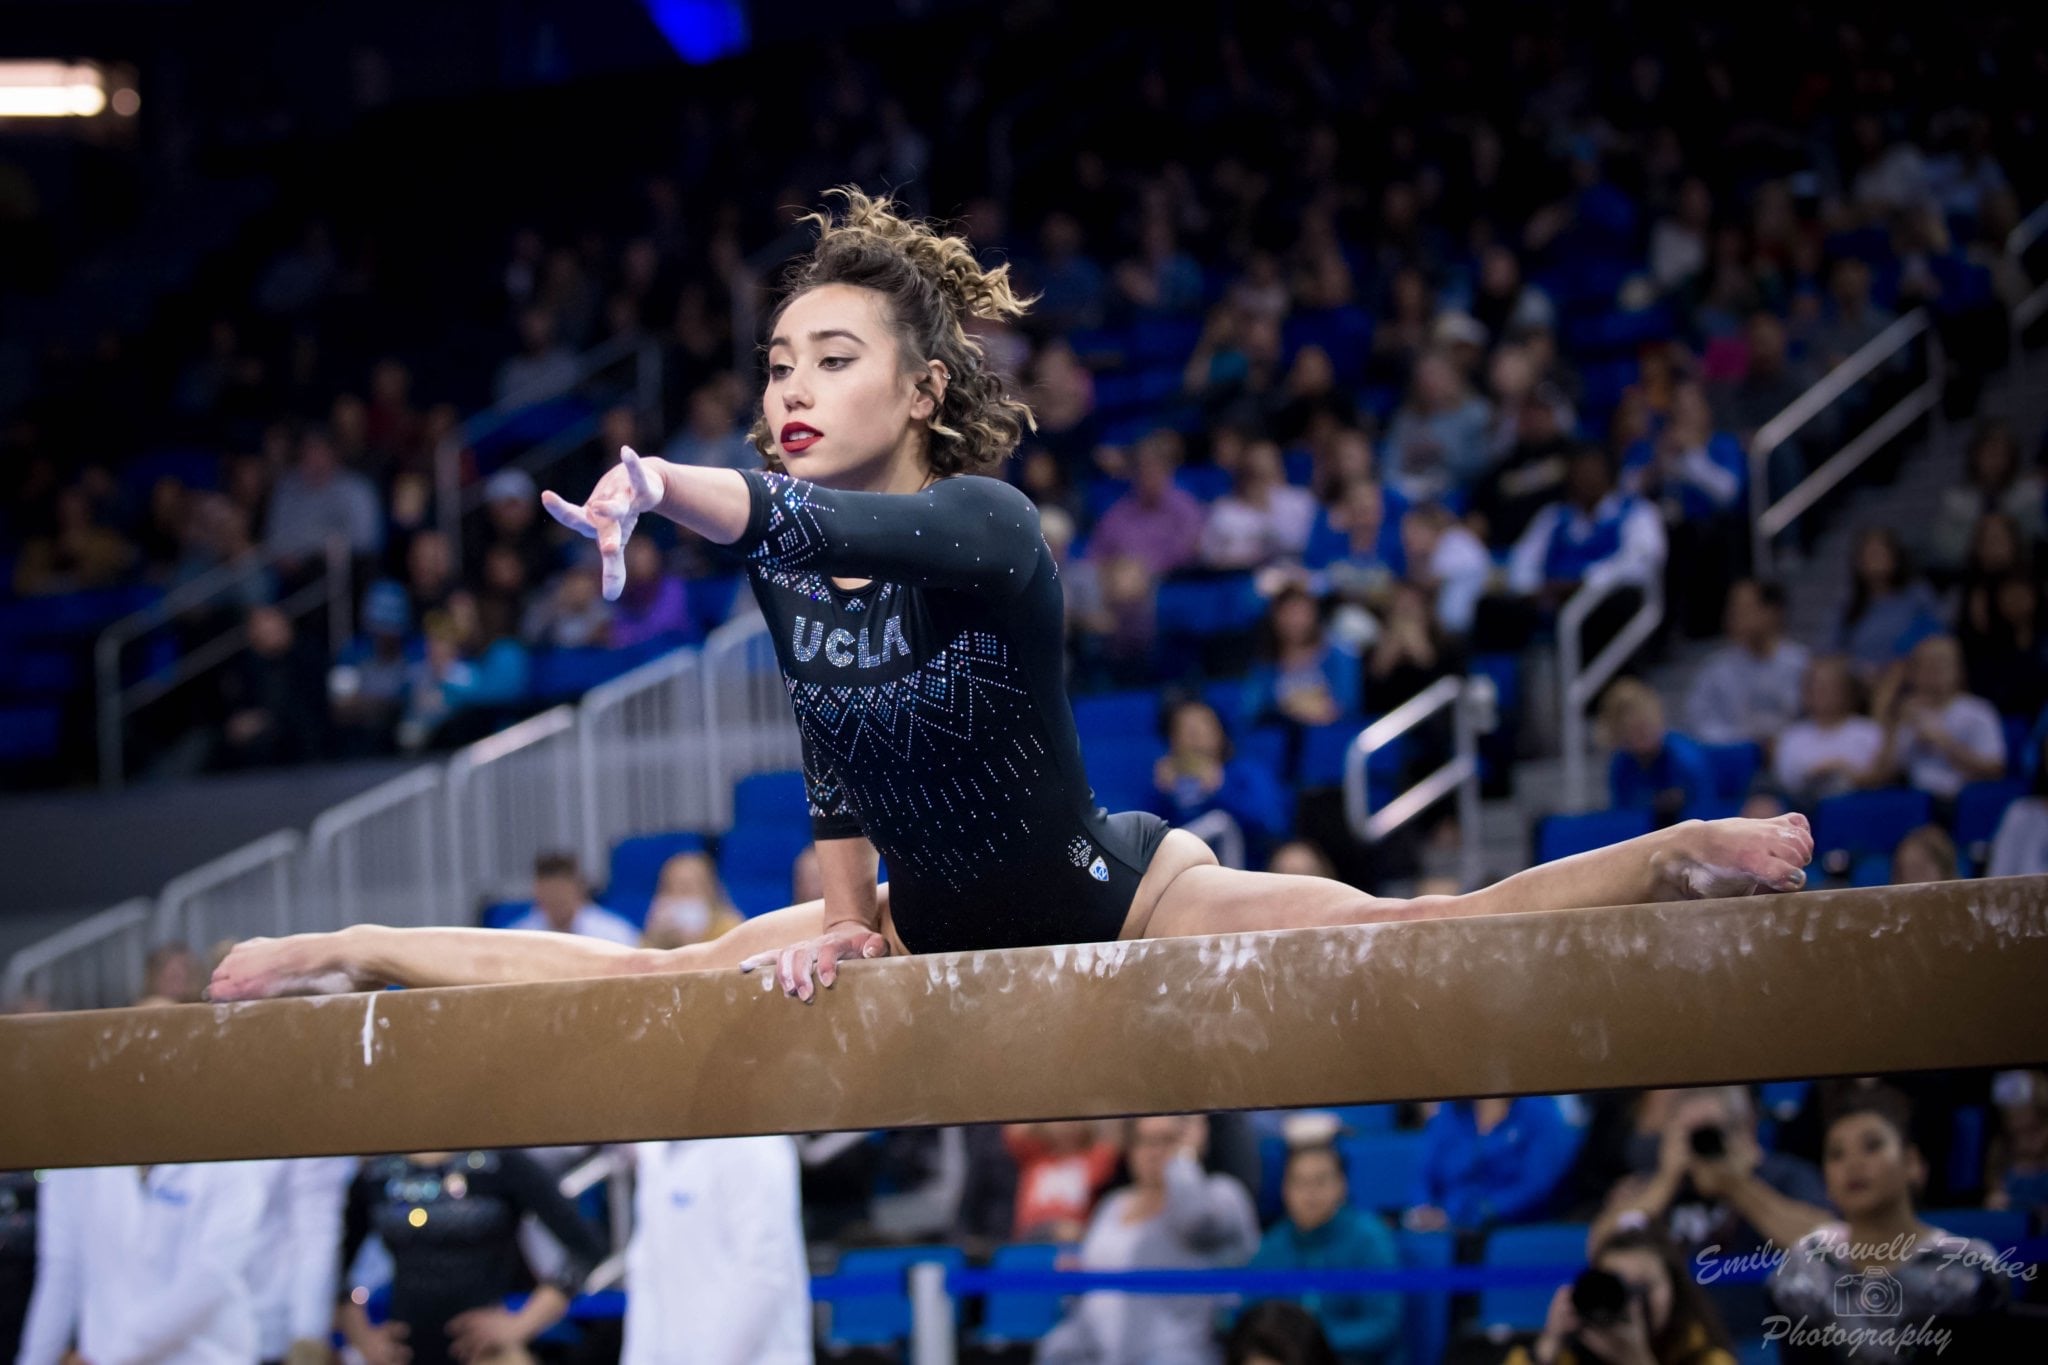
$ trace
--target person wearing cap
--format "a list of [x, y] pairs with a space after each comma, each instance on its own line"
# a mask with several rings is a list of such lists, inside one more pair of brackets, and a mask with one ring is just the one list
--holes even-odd
[[544, 583], [555, 569], [557, 556], [554, 545], [538, 514], [538, 492], [532, 476], [522, 469], [510, 467], [495, 472], [485, 484], [486, 529], [484, 535], [470, 539], [464, 575], [471, 582], [481, 581], [484, 561], [492, 548], [507, 545], [519, 555], [529, 583]]
[[344, 647], [328, 673], [328, 690], [338, 749], [347, 757], [389, 752], [397, 721], [403, 710], [412, 663], [405, 645], [411, 628], [411, 603], [403, 584], [381, 579], [366, 590], [361, 608], [362, 633]]

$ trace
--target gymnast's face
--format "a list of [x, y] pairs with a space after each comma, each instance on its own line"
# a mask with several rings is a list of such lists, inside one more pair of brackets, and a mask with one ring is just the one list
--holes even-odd
[[929, 423], [945, 390], [945, 366], [903, 354], [900, 333], [880, 292], [850, 285], [829, 284], [802, 293], [784, 308], [769, 345], [762, 414], [775, 451], [790, 474], [832, 487], [905, 492], [922, 485], [929, 473], [926, 455]]
[[1849, 1219], [1871, 1216], [1902, 1201], [1911, 1203], [1913, 1190], [1926, 1173], [1920, 1154], [1890, 1123], [1870, 1112], [1849, 1114], [1829, 1127], [1824, 1150], [1824, 1174], [1830, 1201]]

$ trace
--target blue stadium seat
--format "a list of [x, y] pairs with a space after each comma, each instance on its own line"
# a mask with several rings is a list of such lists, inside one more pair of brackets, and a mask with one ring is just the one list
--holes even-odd
[[[1443, 1360], [1450, 1333], [1450, 1293], [1443, 1290], [1405, 1293], [1403, 1334], [1407, 1362], [1421, 1363]], [[1397, 1229], [1396, 1240], [1403, 1267], [1412, 1269], [1447, 1270], [1455, 1263], [1455, 1235], [1448, 1230], [1424, 1232]]]
[[[1582, 1223], [1547, 1223], [1500, 1227], [1489, 1234], [1480, 1263], [1489, 1266], [1518, 1267], [1558, 1266], [1558, 1284], [1569, 1283], [1586, 1263], [1585, 1250], [1590, 1226]], [[1505, 1327], [1513, 1331], [1537, 1331], [1544, 1325], [1555, 1286], [1517, 1288], [1492, 1288], [1481, 1291], [1477, 1321], [1484, 1330]]]
[[1813, 814], [1813, 830], [1817, 857], [1828, 872], [1841, 876], [1861, 854], [1890, 853], [1907, 832], [1929, 822], [1933, 808], [1928, 794], [1903, 787], [1845, 793], [1819, 802]]
[[[835, 1298], [828, 1307], [829, 1326], [823, 1338], [826, 1349], [835, 1353], [863, 1347], [887, 1347], [903, 1341], [910, 1331], [910, 1309], [906, 1278], [905, 1286], [889, 1294]], [[957, 1248], [944, 1246], [851, 1249], [841, 1256], [835, 1272], [841, 1275], [883, 1275], [906, 1276], [913, 1265], [930, 1261], [941, 1262], [951, 1270], [965, 1267], [964, 1254]]]
[[1173, 580], [1163, 583], [1159, 589], [1156, 612], [1156, 627], [1160, 635], [1202, 638], [1248, 631], [1257, 626], [1266, 609], [1265, 600], [1257, 591], [1251, 574], [1232, 574], [1223, 576]]
[[1958, 848], [1980, 868], [1988, 863], [1990, 847], [2000, 822], [2011, 803], [2026, 794], [2026, 784], [2018, 779], [1970, 783], [1959, 793], [1955, 810], [1953, 835]]
[[1811, 1089], [1811, 1081], [1799, 1080], [1764, 1083], [1758, 1087], [1758, 1106], [1762, 1112], [1778, 1119], [1789, 1119], [1798, 1113]]
[[1201, 697], [1217, 714], [1240, 747], [1256, 718], [1250, 711], [1251, 692], [1244, 679], [1229, 678], [1211, 681], [1203, 685]]
[[1996, 1210], [1980, 1208], [1922, 1210], [1920, 1217], [1922, 1221], [1959, 1236], [1982, 1239], [1999, 1251], [2011, 1250], [2028, 1237], [2029, 1226], [2027, 1210], [2021, 1209]]
[[792, 880], [786, 871], [782, 876], [746, 875], [721, 879], [733, 907], [743, 916], [749, 918], [785, 907], [792, 902]]
[[803, 775], [799, 770], [749, 775], [736, 783], [734, 791], [734, 825], [783, 825], [807, 822], [808, 804]]
[[688, 606], [695, 629], [700, 636], [723, 624], [730, 616], [746, 579], [741, 575], [722, 575], [690, 580], [687, 585]]
[[1697, 799], [1686, 806], [1681, 813], [1683, 819], [1714, 820], [1738, 816], [1744, 803], [1740, 800], [1711, 795]]
[[1634, 810], [1607, 810], [1573, 814], [1555, 814], [1543, 818], [1538, 825], [1536, 840], [1536, 862], [1540, 864], [1621, 842], [1651, 832], [1652, 820], [1649, 812]]
[[1097, 738], [1127, 738], [1134, 735], [1153, 736], [1157, 734], [1160, 712], [1160, 698], [1151, 690], [1128, 690], [1077, 697], [1072, 702], [1073, 719], [1084, 747]]
[[1284, 781], [1289, 736], [1286, 728], [1276, 725], [1268, 725], [1234, 736], [1236, 756], [1244, 761], [1256, 763]]
[[621, 675], [643, 661], [634, 653], [602, 647], [540, 649], [533, 655], [529, 687], [535, 700], [552, 701], [577, 697], [598, 685]]
[[1951, 1121], [1952, 1138], [1949, 1151], [1948, 1185], [1951, 1190], [1974, 1190], [1984, 1184], [1984, 1161], [1988, 1144], [1989, 1115], [1985, 1105], [1965, 1104], [1957, 1106]]
[[481, 927], [500, 929], [509, 927], [523, 918], [535, 907], [531, 899], [494, 902], [484, 906], [479, 916]]
[[1312, 484], [1314, 473], [1314, 457], [1312, 452], [1298, 449], [1285, 451], [1283, 458], [1286, 479], [1289, 484], [1300, 487], [1308, 487]]
[[1721, 799], [1739, 802], [1748, 795], [1751, 785], [1762, 765], [1762, 752], [1759, 745], [1749, 742], [1700, 746], [1711, 773], [1715, 795]]
[[62, 711], [56, 706], [0, 706], [0, 763], [35, 761], [53, 757], [58, 750]]
[[618, 842], [611, 851], [604, 901], [607, 907], [637, 925], [643, 925], [657, 887], [661, 870], [670, 858], [679, 854], [705, 852], [705, 843], [701, 835], [689, 832], [671, 832], [629, 837]]
[[1338, 1145], [1348, 1170], [1350, 1201], [1356, 1207], [1384, 1212], [1405, 1208], [1421, 1170], [1425, 1152], [1424, 1137], [1420, 1131], [1389, 1131], [1341, 1137]]
[[1849, 886], [1857, 888], [1881, 887], [1890, 885], [1892, 856], [1881, 851], [1857, 855], [1849, 870], [1847, 880]]
[[1227, 471], [1212, 465], [1192, 465], [1180, 468], [1175, 474], [1175, 482], [1180, 488], [1204, 503], [1213, 502], [1228, 493], [1232, 486], [1232, 479]]
[[2023, 779], [2031, 779], [2039, 756], [2030, 752], [2030, 743], [2037, 724], [2034, 718], [2022, 716], [2005, 716], [2001, 722], [2005, 740], [2009, 772]]
[[[1034, 1342], [1059, 1323], [1063, 1305], [1059, 1295], [1022, 1292], [992, 1291], [984, 1296], [982, 1323], [974, 1335], [978, 1344], [999, 1349], [1007, 1345]], [[1015, 1244], [998, 1247], [988, 1262], [990, 1271], [1053, 1271], [1058, 1258], [1067, 1248], [1057, 1244]]]
[[1091, 786], [1099, 803], [1112, 811], [1144, 808], [1150, 805], [1154, 788], [1154, 768], [1164, 746], [1149, 730], [1141, 733], [1115, 736], [1099, 735], [1084, 742], [1083, 755]]
[[779, 886], [782, 893], [776, 904], [787, 904], [793, 862], [810, 840], [808, 820], [798, 823], [737, 825], [720, 839], [717, 859], [720, 879], [738, 900], [734, 888], [744, 885], [751, 889], [765, 884]]
[[[1342, 784], [1346, 753], [1352, 741], [1373, 718], [1361, 718], [1304, 729], [1298, 782], [1305, 787], [1333, 786]], [[1407, 757], [1408, 745], [1404, 736], [1378, 751], [1367, 762], [1368, 784], [1375, 784], [1374, 797], [1375, 805], [1382, 799], [1381, 792], [1399, 776]]]

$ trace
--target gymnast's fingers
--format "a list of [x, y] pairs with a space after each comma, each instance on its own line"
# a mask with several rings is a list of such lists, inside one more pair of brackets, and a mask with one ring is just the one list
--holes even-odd
[[551, 490], [544, 490], [541, 495], [543, 507], [561, 524], [587, 537], [594, 538], [598, 533], [597, 527], [580, 507], [562, 498]]
[[601, 565], [601, 590], [605, 601], [616, 601], [621, 594], [626, 580], [624, 545], [632, 529], [631, 521], [622, 522], [606, 520], [599, 522], [598, 543]]
[[660, 504], [664, 495], [664, 490], [660, 481], [630, 446], [621, 446], [621, 457], [629, 483], [634, 493], [636, 510], [650, 510]]

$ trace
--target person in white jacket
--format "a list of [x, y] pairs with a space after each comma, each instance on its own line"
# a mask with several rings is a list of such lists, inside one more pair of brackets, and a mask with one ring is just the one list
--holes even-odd
[[256, 1300], [259, 1360], [288, 1365], [331, 1360], [330, 1340], [335, 1322], [344, 1201], [358, 1162], [352, 1156], [272, 1161], [250, 1277]]
[[272, 1161], [50, 1171], [39, 1195], [38, 1270], [17, 1365], [57, 1365], [70, 1349], [92, 1365], [251, 1365], [258, 1353], [257, 1306], [248, 1275], [259, 1245], [263, 1205], [274, 1176]]
[[794, 1141], [786, 1136], [635, 1143], [635, 1222], [626, 1253], [627, 1297], [621, 1365], [811, 1365], [813, 1358], [809, 1277], [801, 1221], [798, 1158]]

